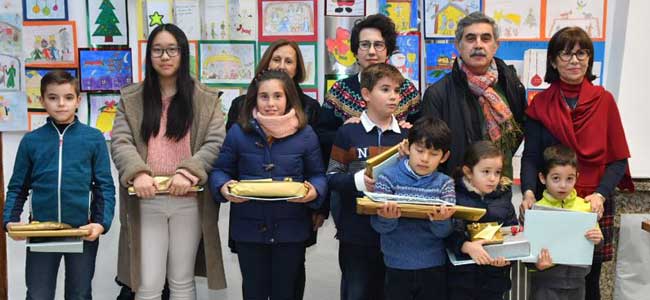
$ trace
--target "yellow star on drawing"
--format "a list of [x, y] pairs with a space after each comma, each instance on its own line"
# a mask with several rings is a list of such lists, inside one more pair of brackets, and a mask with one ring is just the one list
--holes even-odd
[[163, 24], [162, 20], [164, 16], [165, 15], [160, 15], [156, 10], [153, 15], [149, 15], [150, 21], [149, 26], [161, 25]]

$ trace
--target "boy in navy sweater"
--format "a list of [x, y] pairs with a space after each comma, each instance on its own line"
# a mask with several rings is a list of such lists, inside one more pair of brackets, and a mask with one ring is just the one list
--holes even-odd
[[[446, 299], [446, 256], [444, 240], [452, 231], [451, 217], [455, 210], [444, 206], [429, 214], [429, 220], [402, 218], [396, 202], [386, 202], [378, 211], [378, 215], [370, 217], [372, 226], [380, 234], [382, 250], [386, 266], [385, 289], [386, 299]], [[455, 203], [454, 181], [446, 175], [436, 171], [437, 167], [448, 159], [451, 140], [451, 132], [444, 121], [427, 117], [419, 119], [409, 131], [408, 140], [408, 158], [401, 159], [378, 176], [375, 191], [381, 193], [441, 200], [451, 203]]]
[[[49, 115], [47, 123], [41, 127], [25, 135], [19, 145], [12, 177], [9, 183], [3, 215], [5, 229], [9, 229], [15, 224], [19, 224], [24, 205], [31, 189], [31, 210], [30, 221], [56, 221], [89, 230], [89, 235], [84, 238], [83, 253], [73, 253], [35, 252], [28, 249], [26, 255], [25, 277], [27, 288], [27, 299], [54, 299], [58, 271], [61, 257], [65, 257], [65, 299], [92, 299], [91, 284], [94, 273], [99, 235], [108, 231], [113, 219], [115, 199], [115, 192], [106, 142], [101, 132], [79, 122], [74, 113], [80, 103], [78, 81], [65, 71], [53, 71], [46, 74], [41, 81], [41, 103]], [[88, 200], [92, 192], [92, 201]]]
[[379, 243], [379, 235], [371, 228], [369, 216], [356, 215], [356, 198], [360, 196], [364, 190], [373, 191], [375, 184], [374, 180], [364, 174], [365, 160], [376, 155], [401, 142], [406, 136], [406, 131], [401, 129], [393, 115], [399, 104], [399, 90], [404, 79], [396, 68], [388, 64], [380, 63], [367, 67], [360, 75], [361, 93], [367, 106], [360, 118], [360, 122], [350, 122], [339, 127], [332, 149], [327, 174], [329, 188], [340, 195], [339, 199], [340, 203], [332, 202], [332, 212], [336, 224], [339, 243], [339, 263], [342, 273], [341, 300], [362, 299], [383, 299], [383, 285], [385, 269]]

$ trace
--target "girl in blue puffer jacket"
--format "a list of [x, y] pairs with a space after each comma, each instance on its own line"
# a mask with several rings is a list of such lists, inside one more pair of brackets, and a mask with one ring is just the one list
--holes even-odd
[[[244, 299], [293, 299], [294, 287], [305, 257], [304, 243], [312, 230], [311, 211], [320, 207], [327, 193], [327, 184], [318, 139], [311, 127], [307, 124], [294, 83], [287, 73], [279, 71], [266, 71], [253, 80], [247, 91], [245, 102], [238, 121], [228, 132], [214, 169], [210, 175], [210, 186], [216, 202], [231, 202], [230, 219], [230, 236], [235, 241], [242, 277]], [[251, 201], [229, 194], [228, 185], [239, 180], [267, 179], [279, 180], [291, 179], [295, 182], [304, 182], [308, 188], [307, 194], [300, 199], [287, 201]]]

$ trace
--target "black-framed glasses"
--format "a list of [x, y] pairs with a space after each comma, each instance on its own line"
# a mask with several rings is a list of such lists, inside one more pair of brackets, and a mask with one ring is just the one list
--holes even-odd
[[377, 51], [382, 51], [386, 49], [386, 45], [384, 41], [369, 41], [365, 40], [359, 42], [359, 49], [366, 51], [370, 49], [372, 47]]
[[589, 58], [591, 52], [587, 49], [580, 49], [575, 52], [568, 52], [564, 51], [560, 52], [558, 56], [561, 61], [565, 62], [569, 62], [572, 58], [575, 54], [575, 56], [579, 61], [583, 61], [588, 58]]
[[170, 57], [174, 57], [180, 54], [180, 47], [171, 47], [169, 48], [152, 48], [151, 50], [151, 54], [152, 58], [158, 58], [162, 57], [165, 52]]

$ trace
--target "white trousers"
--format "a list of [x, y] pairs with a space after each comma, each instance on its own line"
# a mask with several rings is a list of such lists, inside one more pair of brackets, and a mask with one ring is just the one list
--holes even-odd
[[141, 282], [137, 290], [135, 299], [140, 300], [160, 299], [166, 279], [168, 281], [170, 292], [170, 299], [175, 300], [196, 299], [196, 291], [194, 279], [194, 270], [197, 251], [202, 234], [198, 201], [197, 197], [176, 197], [168, 195], [159, 195], [152, 199], [141, 199], [140, 206], [141, 232]]

